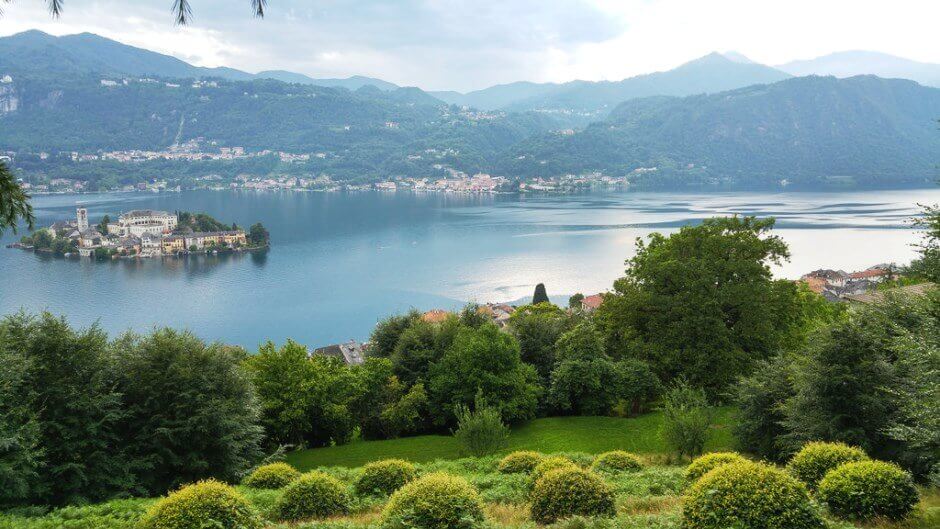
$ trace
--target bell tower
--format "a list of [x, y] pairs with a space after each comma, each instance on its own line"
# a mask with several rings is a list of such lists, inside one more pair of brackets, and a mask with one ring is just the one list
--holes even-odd
[[80, 233], [88, 230], [89, 226], [87, 213], [87, 209], [83, 208], [77, 208], [76, 215], [77, 213], [77, 227]]

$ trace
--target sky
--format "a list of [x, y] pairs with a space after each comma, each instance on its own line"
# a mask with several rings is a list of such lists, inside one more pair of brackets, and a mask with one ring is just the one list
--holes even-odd
[[558, 82], [573, 80], [618, 80], [639, 74], [666, 70], [714, 51], [737, 51], [756, 61], [773, 65], [845, 50], [874, 50], [925, 62], [940, 63], [940, 0], [601, 0], [269, 0], [265, 19], [253, 18], [249, 0], [190, 0], [194, 16], [189, 26], [175, 26], [170, 9], [173, 0], [65, 0], [62, 18], [52, 19], [46, 8], [46, 0], [1, 0], [0, 36], [36, 28], [55, 35], [91, 32], [129, 44], [168, 54], [200, 66], [227, 66], [251, 72], [275, 69], [294, 71], [314, 77], [374, 76], [403, 86], [418, 86], [427, 90], [467, 91], [515, 81]]

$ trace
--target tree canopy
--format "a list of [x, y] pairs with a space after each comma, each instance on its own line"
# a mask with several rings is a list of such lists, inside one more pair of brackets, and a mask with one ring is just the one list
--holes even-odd
[[29, 201], [29, 197], [18, 183], [13, 173], [4, 162], [0, 160], [0, 236], [8, 228], [16, 233], [19, 221], [24, 221], [29, 229], [33, 229], [34, 221], [33, 209]]

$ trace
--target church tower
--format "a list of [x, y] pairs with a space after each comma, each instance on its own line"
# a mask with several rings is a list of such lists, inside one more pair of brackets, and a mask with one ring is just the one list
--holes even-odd
[[87, 209], [83, 208], [77, 208], [77, 227], [79, 232], [84, 232], [89, 229], [89, 226], [87, 213]]

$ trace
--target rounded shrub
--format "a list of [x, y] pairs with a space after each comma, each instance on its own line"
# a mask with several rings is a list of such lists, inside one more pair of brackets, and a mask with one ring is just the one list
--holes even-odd
[[545, 459], [543, 455], [537, 452], [531, 451], [515, 451], [504, 457], [498, 464], [498, 470], [502, 473], [512, 474], [513, 473], [530, 473], [535, 467]]
[[912, 511], [919, 500], [918, 493], [910, 475], [895, 464], [879, 461], [861, 461], [844, 464], [828, 472], [820, 482], [817, 495], [820, 501], [826, 504], [831, 513], [841, 518], [863, 521], [878, 517], [882, 517], [897, 521], [906, 518]]
[[207, 480], [183, 487], [157, 502], [143, 516], [139, 525], [143, 529], [202, 529], [206, 527], [217, 527], [221, 529], [260, 529], [262, 525], [261, 520], [248, 501], [232, 487], [213, 480]]
[[598, 474], [573, 466], [550, 470], [537, 482], [531, 496], [531, 516], [534, 521], [543, 524], [550, 524], [560, 519], [576, 516], [614, 516], [616, 511], [613, 491]]
[[484, 522], [483, 503], [477, 491], [465, 479], [442, 473], [433, 473], [422, 477], [407, 484], [392, 495], [382, 514], [382, 526], [389, 529], [409, 528], [422, 529], [466, 529], [478, 526]]
[[279, 489], [301, 476], [300, 472], [291, 466], [283, 462], [279, 462], [260, 466], [253, 471], [243, 480], [242, 485], [253, 488], [262, 489]]
[[336, 479], [324, 473], [315, 471], [304, 474], [285, 487], [281, 496], [276, 503], [275, 510], [279, 519], [289, 521], [294, 521], [315, 518], [321, 518], [336, 514], [347, 513], [349, 509], [350, 497], [344, 485]]
[[843, 443], [815, 442], [810, 442], [797, 452], [787, 465], [788, 471], [807, 485], [811, 490], [815, 490], [819, 482], [827, 472], [845, 463], [867, 460], [868, 456], [859, 448], [849, 446]]
[[366, 464], [354, 484], [357, 493], [361, 495], [370, 494], [380, 494], [389, 495], [411, 481], [416, 478], [416, 468], [409, 462], [398, 459], [389, 459]]
[[534, 467], [530, 474], [530, 483], [533, 487], [540, 478], [548, 472], [552, 470], [563, 468], [578, 468], [577, 465], [567, 458], [559, 456], [546, 457], [538, 464]]
[[703, 455], [693, 460], [686, 470], [685, 475], [685, 480], [687, 484], [692, 484], [711, 470], [725, 464], [743, 462], [748, 460], [736, 452], [716, 452]]
[[622, 450], [617, 450], [600, 454], [594, 460], [592, 464], [592, 469], [599, 471], [622, 472], [632, 472], [641, 470], [643, 466], [642, 462], [637, 456]]
[[740, 529], [822, 529], [824, 524], [809, 496], [805, 485], [785, 472], [768, 465], [746, 461], [721, 465], [706, 474], [689, 488], [683, 500], [682, 517], [682, 529], [726, 529], [732, 527]]

